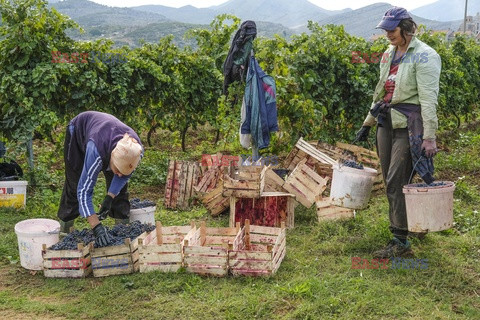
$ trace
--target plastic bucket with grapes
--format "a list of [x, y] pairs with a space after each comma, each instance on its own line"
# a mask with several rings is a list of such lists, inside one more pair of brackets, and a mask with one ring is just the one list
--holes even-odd
[[455, 183], [448, 181], [437, 181], [429, 185], [422, 183], [404, 185], [403, 192], [405, 195], [408, 229], [411, 232], [421, 233], [439, 231], [445, 230], [451, 228], [453, 224], [453, 193], [455, 189]]
[[332, 204], [343, 207], [355, 209], [361, 209], [367, 206], [375, 179], [377, 175], [377, 170], [365, 167], [363, 169], [359, 169], [347, 166], [342, 163], [337, 163], [333, 165], [333, 172], [330, 196]]

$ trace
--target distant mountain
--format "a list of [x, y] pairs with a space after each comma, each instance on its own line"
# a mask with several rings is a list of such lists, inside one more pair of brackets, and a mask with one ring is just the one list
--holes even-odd
[[[429, 19], [434, 20], [444, 21], [461, 20], [464, 18], [465, 4], [465, 0], [440, 0], [431, 4], [420, 7], [416, 9], [412, 10], [412, 13], [418, 16]], [[477, 12], [480, 12], [480, 0], [468, 0], [467, 7], [467, 14], [472, 16], [477, 14]]]
[[[351, 34], [369, 39], [374, 35], [381, 34], [375, 27], [385, 12], [393, 6], [386, 3], [378, 3], [355, 10], [347, 9], [339, 11], [329, 11], [316, 6], [306, 0], [230, 0], [221, 5], [201, 9], [190, 6], [177, 8], [155, 5], [140, 6], [133, 8], [121, 8], [105, 6], [86, 0], [66, 0], [57, 2], [51, 1], [49, 5], [54, 7], [60, 12], [69, 16], [85, 29], [85, 33], [81, 34], [77, 31], [70, 31], [71, 37], [81, 40], [92, 40], [102, 38], [108, 38], [114, 40], [116, 46], [127, 45], [134, 47], [139, 46], [142, 40], [149, 42], [156, 42], [165, 35], [173, 34], [175, 43], [181, 46], [189, 44], [194, 46], [194, 40], [183, 39], [185, 32], [193, 28], [208, 28], [208, 24], [218, 15], [224, 13], [230, 13], [244, 20], [254, 20], [257, 25], [259, 36], [272, 37], [275, 33], [288, 38], [294, 33], [309, 32], [306, 27], [308, 20], [316, 21], [322, 25], [329, 24], [344, 25], [347, 32]], [[415, 16], [415, 21], [435, 30], [457, 29], [461, 22], [442, 22], [425, 19]], [[453, 2], [463, 0], [448, 0]], [[441, 0], [436, 3], [445, 1]]]
[[[331, 24], [340, 25], [344, 25], [346, 31], [351, 34], [364, 38], [368, 40], [375, 35], [382, 34], [384, 31], [375, 28], [383, 15], [392, 5], [385, 3], [377, 3], [362, 8], [323, 19], [317, 22], [321, 25]], [[431, 29], [438, 30], [446, 30], [452, 27], [458, 28], [457, 23], [453, 22], [444, 22], [434, 21], [414, 16], [412, 17], [418, 25], [422, 24]], [[302, 27], [294, 31], [300, 32], [305, 31], [306, 27]]]
[[[189, 16], [195, 15], [199, 9], [189, 6], [180, 9], [158, 6], [146, 7], [144, 11], [125, 8], [109, 7], [85, 0], [67, 0], [55, 2], [49, 1], [49, 5], [76, 21], [86, 32], [82, 34], [74, 29], [67, 33], [73, 38], [80, 40], [92, 40], [102, 38], [114, 39], [115, 46], [127, 45], [133, 47], [139, 46], [143, 40], [147, 42], [156, 42], [163, 37], [170, 34], [174, 35], [174, 42], [180, 46], [196, 44], [193, 39], [184, 39], [185, 32], [194, 28], [208, 28], [208, 24], [212, 21], [216, 14], [204, 19], [203, 22], [187, 23], [181, 21], [189, 21]], [[263, 36], [271, 38], [275, 33], [288, 38], [294, 33], [291, 29], [276, 23], [261, 21], [257, 21], [258, 31], [259, 36]], [[164, 12], [168, 14], [168, 18], [157, 12]], [[181, 15], [185, 18], [180, 19]]]
[[218, 13], [214, 10], [207, 8], [198, 8], [191, 6], [185, 6], [178, 8], [169, 7], [160, 5], [142, 5], [144, 6], [132, 7], [132, 9], [145, 12], [150, 12], [160, 14], [173, 20], [186, 23], [203, 24], [209, 24], [214, 18]]
[[[195, 24], [190, 24], [179, 22], [164, 22], [166, 23], [151, 24], [141, 27], [135, 29], [122, 35], [120, 40], [133, 47], [140, 46], [142, 40], [149, 42], [158, 42], [159, 39], [168, 35], [173, 34], [175, 38], [175, 43], [180, 46], [189, 45], [193, 45], [196, 43], [191, 39], [184, 39], [184, 34], [188, 31], [195, 28], [205, 28], [209, 26], [205, 25]], [[267, 22], [256, 22], [259, 31], [258, 35], [271, 38], [276, 34], [289, 38], [293, 34], [292, 30], [280, 25]]]
[[152, 5], [133, 7], [133, 9], [150, 12], [158, 13], [177, 21], [192, 23], [210, 23], [216, 15], [224, 13], [230, 13], [244, 20], [265, 21], [283, 25], [289, 27], [296, 27], [306, 25], [308, 20], [316, 20], [347, 11], [351, 11], [351, 9], [347, 9], [339, 11], [331, 11], [323, 9], [313, 4], [306, 0], [238, 0], [230, 0], [223, 4], [206, 8], [196, 8], [192, 6], [185, 6], [177, 9], [158, 5]]
[[102, 26], [121, 26], [146, 25], [150, 23], [155, 23], [169, 21], [171, 21], [164, 16], [156, 13], [146, 12], [141, 12], [128, 8], [123, 8], [111, 7], [98, 4], [91, 1], [83, 0], [64, 0], [66, 1], [54, 2], [50, 1], [50, 6], [54, 7], [60, 12], [67, 15], [78, 23], [83, 27]]

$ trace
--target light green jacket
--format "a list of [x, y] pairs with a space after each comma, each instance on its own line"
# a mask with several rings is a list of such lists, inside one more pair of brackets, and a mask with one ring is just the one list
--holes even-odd
[[[438, 103], [439, 84], [441, 68], [441, 60], [436, 51], [426, 44], [415, 37], [413, 37], [409, 44], [405, 58], [400, 64], [396, 78], [395, 87], [392, 99], [391, 104], [407, 103], [420, 105], [423, 122], [424, 132], [423, 139], [435, 139], [435, 134], [438, 127], [437, 109]], [[395, 46], [390, 46], [385, 53], [383, 61], [380, 62], [380, 79], [377, 85], [374, 93], [372, 106], [383, 98], [386, 93], [384, 86], [389, 74], [391, 62], [395, 53]], [[406, 116], [391, 108], [392, 128], [394, 129], [407, 127], [407, 121]], [[374, 126], [377, 120], [369, 113], [364, 122], [363, 126]]]

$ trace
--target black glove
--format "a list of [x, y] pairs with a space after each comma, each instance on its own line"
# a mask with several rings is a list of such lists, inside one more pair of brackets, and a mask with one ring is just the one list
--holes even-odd
[[362, 126], [362, 127], [356, 134], [356, 141], [367, 141], [367, 139], [369, 132], [371, 128], [370, 126]]
[[100, 209], [97, 215], [98, 215], [99, 220], [104, 220], [107, 216], [111, 209], [113, 198], [109, 195], [107, 194], [104, 199], [104, 200], [101, 205]]
[[93, 229], [94, 234], [97, 247], [103, 247], [107, 246], [111, 242], [111, 238], [106, 229], [102, 224], [103, 223], [98, 223]]

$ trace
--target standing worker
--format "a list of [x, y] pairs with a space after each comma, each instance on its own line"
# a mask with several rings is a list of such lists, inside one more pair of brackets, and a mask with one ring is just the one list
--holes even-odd
[[[98, 246], [106, 246], [110, 240], [109, 236], [101, 222], [108, 215], [122, 221], [129, 217], [130, 205], [127, 191], [128, 181], [143, 155], [143, 149], [139, 137], [132, 129], [110, 114], [93, 111], [88, 111], [79, 114], [71, 120], [67, 128], [64, 146], [65, 176], [65, 181], [57, 216], [60, 218], [61, 232], [68, 233], [75, 219], [80, 215], [87, 219], [93, 231]], [[106, 179], [107, 193], [98, 213], [96, 215], [92, 200], [94, 189], [98, 175], [102, 170]]]
[[385, 30], [390, 45], [384, 55], [380, 64], [380, 78], [374, 93], [372, 107], [356, 137], [358, 141], [366, 141], [371, 127], [377, 123], [376, 140], [389, 206], [390, 230], [394, 236], [386, 247], [373, 253], [376, 258], [386, 258], [411, 254], [411, 245], [407, 239], [408, 231], [405, 198], [402, 190], [404, 185], [408, 184], [414, 169], [427, 184], [433, 183], [433, 156], [437, 153], [436, 138], [435, 134], [438, 127], [438, 120], [436, 112], [441, 68], [441, 61], [437, 52], [414, 36], [417, 26], [405, 8], [394, 7], [387, 11], [377, 27]]

